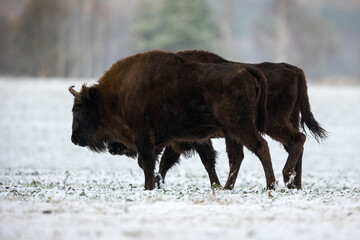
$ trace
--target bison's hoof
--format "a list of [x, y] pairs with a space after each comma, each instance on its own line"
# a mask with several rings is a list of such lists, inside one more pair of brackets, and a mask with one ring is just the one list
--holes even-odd
[[286, 183], [285, 181], [285, 186], [289, 189], [293, 189], [297, 188], [295, 184], [295, 182], [296, 172], [294, 171], [290, 171], [289, 174], [289, 179]]
[[271, 183], [270, 186], [267, 187], [267, 190], [275, 190], [278, 186], [278, 181], [275, 181]]
[[234, 183], [226, 183], [224, 187], [222, 188], [225, 190], [233, 190], [234, 186]]
[[211, 186], [212, 189], [223, 189], [222, 185], [219, 183], [212, 183]]
[[164, 183], [164, 181], [162, 177], [159, 173], [155, 173], [155, 186], [157, 189], [161, 189]]
[[300, 188], [292, 182], [289, 182], [285, 183], [285, 184], [288, 189], [301, 189], [301, 186]]

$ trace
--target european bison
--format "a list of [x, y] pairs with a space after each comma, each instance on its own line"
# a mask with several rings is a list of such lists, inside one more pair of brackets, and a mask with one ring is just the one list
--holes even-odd
[[[311, 111], [307, 90], [306, 78], [304, 72], [299, 68], [286, 63], [272, 63], [266, 62], [257, 64], [237, 63], [228, 61], [215, 54], [203, 51], [183, 51], [176, 54], [187, 59], [207, 63], [233, 63], [237, 64], [239, 68], [247, 68], [255, 67], [263, 72], [267, 80], [268, 90], [267, 108], [268, 114], [268, 118], [265, 124], [265, 133], [273, 139], [283, 144], [285, 149], [289, 155], [283, 170], [283, 178], [284, 182], [288, 188], [295, 188], [302, 189], [302, 183], [301, 178], [302, 172], [302, 164], [303, 146], [306, 140], [305, 135], [300, 132], [300, 125], [305, 132], [305, 124], [318, 142], [327, 137], [327, 133], [315, 119]], [[238, 172], [244, 156], [243, 151], [233, 152], [227, 148], [229, 158], [230, 170], [229, 177], [224, 187], [226, 189], [232, 189], [235, 183]], [[164, 159], [165, 164], [174, 161]], [[160, 173], [163, 174], [164, 170], [160, 169]], [[232, 144], [226, 141], [227, 146]]]
[[[254, 69], [260, 69], [264, 74], [267, 79], [268, 87], [268, 102], [267, 106], [268, 114], [268, 120], [265, 125], [265, 133], [275, 140], [281, 142], [289, 154], [289, 156], [283, 170], [283, 176], [285, 184], [289, 188], [302, 188], [301, 178], [303, 147], [305, 140], [305, 136], [300, 131], [300, 112], [301, 114], [301, 126], [305, 131], [305, 123], [312, 134], [318, 141], [325, 138], [327, 134], [326, 132], [315, 119], [310, 109], [305, 76], [302, 70], [294, 66], [284, 63], [261, 63], [257, 64], [237, 63], [228, 61], [215, 54], [204, 51], [192, 50], [178, 52], [177, 54], [185, 59], [205, 63], [231, 63], [236, 64], [239, 68]], [[210, 141], [200, 147], [185, 148], [183, 151], [175, 150], [170, 146], [166, 147], [160, 162], [159, 173], [164, 181], [167, 172], [173, 165], [179, 162], [180, 154], [186, 151], [194, 150], [198, 152], [202, 161], [206, 167], [215, 165], [215, 152]], [[226, 189], [232, 189], [235, 183], [244, 155], [241, 144], [233, 143], [230, 139], [226, 139], [227, 151], [229, 159], [230, 170], [228, 179], [224, 187]], [[120, 145], [116, 147], [111, 144], [110, 146], [112, 154], [121, 154], [120, 149], [125, 152], [125, 147]], [[232, 147], [234, 144], [241, 147]]]
[[175, 54], [158, 51], [153, 51], [126, 58], [117, 62], [99, 79], [98, 83], [90, 87], [83, 85], [81, 92], [77, 92], [70, 86], [69, 91], [74, 95], [72, 135], [71, 139], [74, 144], [88, 147], [92, 150], [98, 152], [106, 150], [108, 143], [122, 143], [131, 153], [138, 153], [138, 164], [143, 169], [145, 177], [145, 189], [154, 189], [155, 181], [154, 173], [157, 156], [163, 148], [177, 142], [184, 143], [200, 143], [207, 142], [212, 137], [223, 136], [233, 143], [227, 148], [234, 151], [244, 145], [258, 156], [264, 168], [267, 184], [267, 188], [273, 188], [275, 180], [267, 142], [262, 138], [259, 132], [265, 124], [267, 91], [266, 82], [260, 81], [244, 68], [240, 68], [232, 63], [216, 64], [189, 61]]

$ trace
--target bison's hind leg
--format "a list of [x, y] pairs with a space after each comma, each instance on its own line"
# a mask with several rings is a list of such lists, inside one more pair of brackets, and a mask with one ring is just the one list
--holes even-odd
[[294, 128], [292, 124], [285, 120], [279, 120], [279, 119], [275, 122], [271, 122], [268, 127], [267, 134], [274, 139], [282, 143], [285, 149], [289, 154], [285, 165], [283, 169], [283, 179], [286, 187], [290, 188], [296, 188], [301, 189], [301, 170], [302, 160], [303, 148], [306, 138], [304, 134], [300, 133], [298, 129]]
[[261, 136], [253, 124], [252, 125], [250, 120], [245, 124], [241, 124], [238, 128], [228, 132], [233, 141], [239, 141], [259, 158], [264, 170], [266, 179], [267, 189], [274, 189], [276, 185], [276, 181], [272, 165], [269, 149], [268, 145], [265, 139], [261, 137]]
[[244, 158], [243, 145], [233, 140], [226, 134], [225, 135], [226, 147], [227, 153], [229, 160], [229, 173], [227, 181], [224, 187], [224, 189], [232, 190], [235, 184], [241, 164]]
[[180, 153], [175, 152], [171, 147], [172, 146], [167, 146], [164, 151], [162, 156], [161, 159], [159, 167], [159, 172], [160, 176], [156, 178], [156, 184], [159, 185], [165, 183], [165, 178], [168, 171], [169, 170], [177, 163], [180, 161]]
[[155, 186], [157, 189], [161, 189], [164, 188], [165, 182], [160, 173], [155, 173]]
[[191, 144], [197, 152], [198, 153], [205, 168], [208, 174], [210, 181], [211, 187], [215, 187], [220, 188], [222, 187], [217, 175], [215, 168], [216, 158], [216, 153], [214, 149], [210, 140], [203, 144], [193, 143], [191, 143]]
[[286, 150], [289, 154], [287, 161], [283, 169], [283, 179], [285, 184], [287, 188], [291, 189], [294, 188], [301, 189], [302, 187], [301, 179], [302, 171], [302, 163], [303, 147], [306, 139], [305, 135], [301, 133], [298, 133], [288, 141], [284, 146]]
[[251, 151], [256, 154], [256, 155], [260, 160], [262, 164], [265, 174], [267, 186], [267, 189], [274, 189], [276, 185], [276, 181], [272, 165], [269, 149], [268, 144], [265, 139], [262, 138], [258, 132], [254, 131], [243, 135], [242, 140], [244, 145]]

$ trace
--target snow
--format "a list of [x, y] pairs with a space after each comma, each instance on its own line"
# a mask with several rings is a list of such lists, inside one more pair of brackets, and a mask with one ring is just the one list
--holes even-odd
[[[108, 154], [96, 154], [72, 144], [70, 140], [72, 115], [71, 116], [72, 97], [66, 88], [75, 84], [78, 91], [83, 82], [93, 83], [94, 79], [44, 79], [6, 78], [2, 77], [0, 84], [0, 239], [151, 239], [225, 239], [229, 238], [264, 239], [359, 239], [360, 233], [360, 135], [360, 109], [354, 107], [360, 100], [360, 86], [308, 86], [311, 105], [315, 118], [331, 133], [328, 141], [318, 144], [312, 137], [307, 138], [303, 161], [303, 190], [286, 190], [281, 174], [287, 155], [280, 144], [268, 138], [274, 169], [279, 185], [275, 191], [265, 191], [265, 177], [259, 160], [247, 150], [234, 190], [230, 191], [212, 189], [205, 170], [197, 155], [182, 159], [181, 163], [168, 172], [164, 189], [143, 191], [144, 175], [135, 160]], [[214, 146], [218, 152], [217, 169], [220, 180], [224, 185], [228, 172], [228, 164], [223, 140], [214, 140]]]

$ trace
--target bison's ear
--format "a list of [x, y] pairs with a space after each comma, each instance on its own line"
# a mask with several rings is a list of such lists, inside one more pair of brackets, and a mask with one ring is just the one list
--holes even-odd
[[90, 87], [88, 94], [89, 95], [89, 99], [94, 102], [97, 103], [98, 101], [98, 92], [97, 88], [93, 87]]

